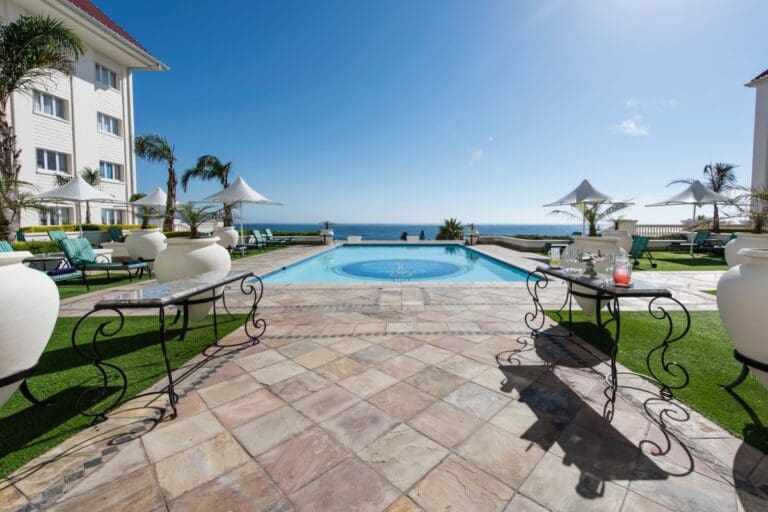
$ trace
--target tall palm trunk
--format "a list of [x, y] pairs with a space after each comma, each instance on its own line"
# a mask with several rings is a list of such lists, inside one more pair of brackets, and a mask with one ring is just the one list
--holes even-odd
[[87, 201], [85, 202], [86, 206], [86, 216], [85, 223], [87, 224], [91, 224], [91, 213], [89, 201]]
[[176, 185], [177, 183], [175, 169], [173, 163], [171, 162], [168, 167], [167, 195], [166, 210], [163, 223], [163, 231], [173, 231], [174, 221], [176, 211]]
[[6, 108], [8, 97], [1, 97], [0, 102], [0, 179], [3, 183], [0, 189], [0, 240], [15, 240], [17, 230], [20, 228], [20, 217], [21, 213], [16, 205], [18, 190], [17, 180], [21, 170], [20, 158], [21, 152], [16, 145], [16, 136], [13, 128], [8, 122]]
[[717, 204], [713, 204], [713, 212], [712, 229], [714, 233], [720, 233], [719, 211], [718, 208]]
[[223, 215], [223, 225], [226, 227], [232, 226], [234, 225], [232, 212], [232, 206], [225, 205], [223, 209], [224, 214]]

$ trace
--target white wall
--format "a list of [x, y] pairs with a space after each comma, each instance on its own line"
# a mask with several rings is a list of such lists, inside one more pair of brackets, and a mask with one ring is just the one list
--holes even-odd
[[752, 179], [752, 187], [768, 187], [768, 79], [756, 86], [756, 101], [755, 124], [753, 156]]
[[[126, 210], [126, 203], [135, 189], [136, 178], [135, 159], [133, 155], [132, 89], [127, 57], [124, 63], [115, 58], [115, 47], [101, 48], [86, 43], [86, 52], [77, 60], [75, 74], [71, 77], [55, 71], [51, 79], [39, 84], [35, 88], [66, 100], [69, 111], [68, 119], [63, 120], [33, 112], [32, 91], [16, 92], [11, 99], [11, 121], [16, 131], [18, 145], [21, 150], [22, 169], [20, 179], [34, 185], [39, 193], [55, 187], [55, 176], [48, 171], [37, 169], [36, 147], [70, 154], [70, 170], [79, 174], [84, 167], [98, 168], [101, 160], [123, 165], [122, 181], [102, 180], [101, 189], [116, 199], [120, 204], [102, 204], [107, 208]], [[96, 82], [95, 67], [97, 62], [119, 74], [119, 89], [113, 89]], [[98, 132], [97, 111], [121, 120], [120, 136]], [[0, 0], [4, 19], [14, 19], [23, 14], [34, 14], [22, 8], [23, 0]], [[22, 226], [39, 225], [39, 217], [36, 209], [22, 213]], [[95, 202], [91, 207], [92, 222], [101, 223], [101, 204]], [[132, 222], [129, 211], [124, 216], [125, 222]], [[33, 13], [48, 14], [38, 7]], [[84, 221], [85, 209], [84, 204], [81, 208]], [[60, 13], [49, 13], [60, 18]]]

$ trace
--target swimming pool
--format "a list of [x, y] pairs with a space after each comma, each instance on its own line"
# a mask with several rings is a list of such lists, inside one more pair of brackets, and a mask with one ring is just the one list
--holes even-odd
[[264, 278], [265, 282], [288, 283], [400, 282], [421, 281], [470, 282], [504, 282], [525, 281], [527, 272], [484, 255], [479, 252], [460, 245], [343, 245], [268, 274]]

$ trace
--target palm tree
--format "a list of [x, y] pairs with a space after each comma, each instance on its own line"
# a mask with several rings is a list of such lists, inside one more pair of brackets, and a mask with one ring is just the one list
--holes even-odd
[[[181, 181], [182, 188], [186, 191], [189, 182], [193, 177], [205, 181], [218, 181], [226, 189], [229, 185], [229, 181], [232, 162], [222, 163], [216, 156], [210, 155], [204, 155], [199, 157], [195, 166], [185, 171], [182, 176]], [[231, 205], [224, 205], [223, 223], [225, 227], [233, 226], [232, 209]]]
[[[140, 229], [149, 229], [149, 221], [152, 216], [155, 216], [156, 212], [151, 208], [147, 206], [139, 206], [136, 210], [136, 214], [140, 217], [142, 221]], [[136, 201], [146, 196], [146, 194], [142, 193], [135, 193], [130, 196], [130, 202]]]
[[190, 230], [190, 238], [199, 238], [199, 228], [202, 224], [218, 219], [218, 212], [212, 210], [211, 206], [198, 207], [192, 202], [180, 204], [177, 209], [176, 215], [181, 221], [189, 226]]
[[439, 240], [461, 240], [464, 236], [462, 223], [458, 219], [452, 218], [444, 219], [444, 224], [439, 229], [436, 239]]
[[571, 211], [565, 210], [554, 210], [549, 214], [561, 215], [577, 221], [585, 221], [589, 228], [589, 236], [597, 236], [597, 228], [598, 224], [612, 215], [629, 207], [629, 203], [610, 203], [600, 202], [598, 203], [582, 203], [571, 205]]
[[[711, 163], [706, 165], [703, 170], [704, 180], [704, 185], [709, 189], [717, 193], [726, 193], [737, 187], [737, 179], [734, 171], [737, 166], [729, 163], [718, 162], [713, 165]], [[720, 233], [719, 212], [718, 205], [713, 203], [713, 211], [712, 230], [716, 233]], [[670, 182], [669, 185], [682, 183], [686, 184], [690, 184], [696, 179], [691, 178], [687, 179], [680, 179]]]
[[84, 51], [84, 45], [71, 29], [67, 28], [61, 21], [41, 16], [22, 16], [15, 21], [0, 25], [0, 240], [13, 239], [20, 223], [21, 208], [28, 202], [19, 200], [30, 195], [19, 188], [24, 185], [18, 178], [21, 171], [21, 150], [17, 148], [15, 129], [9, 124], [7, 109], [11, 95], [16, 91], [22, 91], [47, 78], [51, 78], [55, 70], [71, 76], [74, 71], [74, 62]]
[[168, 179], [167, 180], [167, 198], [166, 207], [163, 224], [163, 231], [172, 231], [174, 219], [176, 211], [176, 186], [177, 182], [175, 169], [176, 155], [175, 157], [174, 147], [170, 145], [167, 139], [157, 134], [150, 134], [137, 137], [135, 143], [135, 149], [136, 153], [139, 157], [151, 162], [165, 162], [167, 166]]
[[[101, 182], [101, 176], [99, 171], [89, 167], [84, 167], [81, 172], [81, 176], [85, 182], [94, 187], [98, 187]], [[55, 179], [57, 186], [62, 186], [68, 183], [73, 177], [62, 174], [56, 174]], [[86, 201], [86, 215], [85, 224], [91, 224], [91, 217], [90, 202]]]

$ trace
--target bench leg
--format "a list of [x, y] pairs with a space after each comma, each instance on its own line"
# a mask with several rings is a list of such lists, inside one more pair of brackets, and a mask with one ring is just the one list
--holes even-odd
[[168, 356], [166, 344], [166, 334], [165, 313], [164, 308], [159, 308], [159, 320], [160, 342], [168, 379], [168, 388], [169, 402], [173, 412], [173, 419], [177, 416], [176, 404], [178, 403], [178, 396], [175, 392], [171, 366]]

